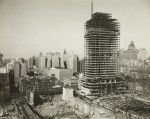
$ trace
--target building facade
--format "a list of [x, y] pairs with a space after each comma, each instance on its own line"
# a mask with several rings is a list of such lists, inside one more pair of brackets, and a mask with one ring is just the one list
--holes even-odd
[[137, 59], [142, 60], [142, 61], [146, 60], [147, 56], [147, 52], [145, 48], [141, 48], [140, 50], [139, 48], [139, 51], [137, 55]]
[[21, 76], [23, 76], [27, 75], [27, 71], [26, 64], [25, 63], [21, 63]]
[[133, 71], [134, 70], [135, 70], [139, 67], [140, 63], [138, 58], [139, 50], [137, 49], [136, 48], [133, 41], [132, 40], [128, 46], [128, 49], [124, 51], [120, 51], [120, 60], [121, 58], [120, 64], [121, 68], [121, 72], [126, 75], [130, 75]]
[[128, 45], [128, 49], [121, 54], [121, 59], [127, 59], [132, 60], [136, 60], [138, 56], [137, 57], [139, 50], [137, 49], [136, 48], [133, 41], [131, 41], [129, 47]]
[[19, 81], [19, 79], [21, 75], [21, 66], [20, 62], [16, 61], [14, 63], [14, 77], [15, 85], [17, 88]]
[[61, 67], [61, 54], [58, 52], [57, 52], [53, 54], [52, 59], [52, 67]]
[[79, 71], [80, 73], [84, 73], [85, 71], [85, 59], [83, 59], [79, 61]]
[[0, 68], [3, 64], [3, 54], [0, 53]]
[[55, 76], [59, 81], [63, 81], [67, 79], [72, 77], [73, 75], [73, 73], [71, 69], [57, 68], [51, 68], [48, 73], [48, 76], [52, 76], [50, 75], [55, 74]]

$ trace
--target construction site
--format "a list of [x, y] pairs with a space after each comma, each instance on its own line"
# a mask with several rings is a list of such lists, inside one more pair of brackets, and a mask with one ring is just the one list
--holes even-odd
[[116, 78], [110, 79], [103, 78], [89, 79], [85, 79], [81, 80], [81, 84], [79, 85], [81, 85], [80, 89], [82, 90], [79, 90], [79, 94], [90, 98], [96, 98], [104, 96], [114, 95], [123, 94], [126, 92], [126, 88], [124, 84], [125, 84], [125, 80], [121, 78], [117, 77]]
[[139, 100], [135, 98], [127, 96], [121, 96], [117, 97], [110, 97], [100, 98], [98, 102], [98, 105], [103, 107], [106, 108], [107, 108], [115, 112], [118, 116], [117, 118], [121, 117], [123, 118], [142, 119], [149, 119], [150, 117], [150, 107], [149, 109], [150, 105], [150, 102], [143, 100]]
[[98, 13], [98, 12], [91, 15], [91, 19], [86, 22], [85, 25], [85, 49], [85, 56], [86, 60], [85, 61], [85, 76], [86, 77], [81, 80], [81, 92], [89, 96], [99, 96], [99, 97], [104, 95], [116, 93], [114, 94], [123, 93], [125, 92], [124, 79], [118, 76], [120, 70], [119, 67], [119, 58], [120, 38], [120, 25], [117, 20], [112, 18], [111, 14], [105, 13]]

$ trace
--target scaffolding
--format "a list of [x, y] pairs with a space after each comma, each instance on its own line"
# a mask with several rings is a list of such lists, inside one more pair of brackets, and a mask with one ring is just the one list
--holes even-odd
[[85, 42], [84, 40], [85, 47], [84, 45], [85, 53], [85, 80], [82, 81], [82, 86], [85, 88], [89, 89], [90, 94], [88, 95], [97, 96], [101, 96], [105, 94], [113, 93], [124, 92], [125, 87], [123, 86], [123, 82], [121, 78], [117, 78], [117, 73], [118, 75], [120, 71], [119, 68], [119, 61], [120, 35], [120, 25], [117, 19], [113, 19], [111, 15], [112, 14], [104, 13], [96, 13], [92, 14], [91, 19], [86, 22], [85, 25]]

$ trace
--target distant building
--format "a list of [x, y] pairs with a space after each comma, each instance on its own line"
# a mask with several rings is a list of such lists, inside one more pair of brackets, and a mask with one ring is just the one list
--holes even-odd
[[14, 77], [20, 77], [21, 75], [21, 66], [20, 62], [16, 61], [14, 63]]
[[30, 57], [28, 61], [28, 66], [31, 66], [29, 67], [33, 66], [34, 58], [32, 57]]
[[46, 66], [47, 68], [47, 57], [42, 54], [44, 53], [40, 52], [39, 54], [38, 61], [38, 69], [41, 70], [43, 70]]
[[50, 52], [46, 54], [46, 67], [48, 68], [52, 68], [52, 59], [53, 53]]
[[73, 73], [78, 72], [78, 70], [79, 64], [78, 66], [79, 62], [79, 59], [77, 55], [72, 54], [70, 55], [69, 56], [68, 68], [71, 69], [72, 69]]
[[80, 66], [78, 67], [80, 68], [79, 71], [80, 73], [84, 73], [85, 71], [85, 59], [83, 59], [79, 61]]
[[140, 48], [137, 56], [137, 60], [138, 59], [143, 61], [146, 60], [147, 56], [147, 52], [145, 48], [142, 48], [141, 50]]
[[34, 57], [30, 57], [29, 60], [29, 66], [31, 67], [35, 66], [38, 67], [38, 57], [32, 56]]
[[22, 76], [24, 76], [28, 73], [27, 72], [25, 61], [23, 58], [20, 58], [19, 61], [14, 61], [14, 78], [18, 78]]
[[61, 54], [58, 52], [57, 52], [53, 54], [52, 57], [52, 67], [61, 67]]
[[43, 53], [41, 51], [39, 54], [39, 57], [42, 57], [43, 55]]
[[19, 79], [21, 75], [21, 66], [20, 62], [16, 61], [14, 63], [14, 76], [15, 84], [16, 88], [18, 85]]
[[73, 54], [74, 53], [70, 54], [67, 54], [66, 50], [64, 48], [63, 59], [63, 66], [61, 67], [72, 69], [73, 73], [78, 72], [79, 72], [80, 68], [78, 67], [80, 66], [79, 61], [79, 57], [78, 56]]
[[0, 53], [0, 68], [3, 64], [3, 54]]
[[139, 55], [139, 50], [136, 49], [133, 41], [131, 41], [129, 47], [128, 45], [128, 49], [126, 51], [122, 50], [120, 52], [120, 60], [121, 58], [120, 64], [121, 68], [120, 66], [121, 70], [121, 72], [125, 74], [126, 75], [130, 75], [133, 71], [134, 73], [136, 69], [140, 66], [140, 62], [138, 57], [140, 56], [137, 56], [142, 54], [140, 53]]
[[45, 56], [41, 56], [40, 58], [39, 56], [38, 67], [41, 71], [43, 68], [45, 68], [45, 65], [46, 61], [45, 63], [46, 59]]
[[78, 68], [79, 64], [78, 66], [79, 60], [79, 59], [77, 55], [73, 55], [69, 57], [69, 64], [68, 68], [72, 69], [73, 71], [73, 73], [78, 72]]
[[26, 64], [25, 63], [21, 63], [21, 76], [23, 76], [27, 75], [27, 71]]
[[66, 49], [64, 49], [63, 56], [63, 66], [61, 67], [68, 68], [69, 64], [69, 56], [66, 51]]
[[55, 53], [54, 53], [48, 52], [50, 53], [46, 53], [46, 55], [44, 55], [40, 53], [38, 61], [38, 66], [39, 70], [43, 70], [45, 68], [60, 67], [61, 67], [61, 54], [57, 52]]
[[136, 60], [137, 58], [137, 56], [139, 51], [136, 49], [133, 41], [131, 41], [129, 47], [128, 45], [128, 49], [122, 53], [121, 54], [121, 59], [123, 59]]
[[67, 79], [72, 77], [73, 75], [73, 73], [71, 69], [57, 68], [51, 68], [49, 71], [48, 76], [52, 76], [50, 75], [55, 74], [55, 76], [59, 81], [63, 81]]
[[6, 64], [7, 70], [7, 72], [11, 72], [9, 71], [14, 69], [14, 61], [10, 61], [12, 62]]
[[139, 67], [139, 61], [137, 60], [133, 60], [129, 59], [131, 60], [127, 59], [122, 59], [120, 63], [121, 65], [121, 72], [125, 74], [126, 75], [132, 74], [130, 73], [135, 69]]

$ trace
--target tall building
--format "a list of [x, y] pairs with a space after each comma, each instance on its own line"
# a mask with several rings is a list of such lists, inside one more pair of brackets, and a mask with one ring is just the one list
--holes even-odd
[[62, 61], [63, 65], [62, 63], [63, 66], [61, 67], [72, 69], [73, 73], [78, 72], [79, 72], [79, 57], [73, 53], [69, 54], [68, 55], [66, 51], [64, 48], [63, 56], [62, 60], [63, 58], [63, 63]]
[[85, 64], [85, 75], [87, 78], [100, 77], [104, 76], [102, 77], [112, 78], [116, 76], [116, 75], [119, 71], [119, 64], [118, 60], [119, 56], [118, 50], [119, 52], [119, 39], [120, 33], [119, 28], [119, 24], [116, 19], [113, 19], [111, 15], [112, 14], [102, 13], [94, 13], [96, 14], [92, 14], [92, 18], [86, 22], [85, 27], [85, 32], [86, 30], [85, 37], [85, 55], [86, 59]]
[[11, 63], [7, 63], [6, 68], [7, 66], [7, 71], [9, 74], [10, 70], [13, 70], [14, 68], [14, 61], [9, 62]]
[[41, 71], [44, 67], [45, 69], [45, 64], [46, 60], [45, 56], [40, 56], [38, 62], [38, 67]]
[[61, 67], [61, 54], [58, 52], [57, 52], [53, 54], [52, 59], [52, 67]]
[[46, 53], [46, 55], [44, 55], [41, 53], [39, 54], [38, 65], [39, 70], [41, 70], [45, 68], [60, 67], [61, 67], [61, 54], [58, 52], [54, 53], [48, 52], [50, 53]]
[[21, 75], [21, 66], [20, 62], [16, 61], [14, 63], [14, 77], [15, 85], [17, 88], [19, 81], [19, 79]]
[[78, 67], [79, 59], [77, 55], [76, 55], [73, 54], [69, 56], [69, 60], [68, 67], [70, 69], [72, 69], [73, 73], [78, 72]]
[[45, 65], [49, 68], [52, 68], [52, 57], [53, 53], [50, 52], [46, 54], [46, 62], [47, 64]]
[[25, 61], [23, 58], [20, 58], [20, 76], [24, 76], [27, 75], [27, 71]]
[[37, 63], [36, 58], [38, 57], [32, 56], [34, 57], [30, 57], [29, 60], [29, 66], [31, 67], [36, 66]]
[[121, 59], [123, 59], [136, 60], [137, 58], [138, 52], [139, 52], [136, 48], [133, 41], [131, 41], [129, 47], [128, 45], [128, 49], [125, 51], [121, 53]]
[[79, 61], [79, 66], [80, 64], [79, 68], [79, 72], [81, 73], [84, 73], [85, 71], [85, 59], [83, 59]]
[[64, 49], [63, 56], [62, 60], [63, 58], [63, 66], [64, 68], [68, 68], [69, 64], [69, 56], [66, 51], [66, 49]]
[[143, 61], [146, 60], [147, 56], [147, 52], [145, 48], [141, 48], [140, 50], [139, 48], [139, 51], [137, 55], [137, 57], [138, 59]]
[[3, 62], [3, 54], [0, 53], [0, 68], [2, 66]]
[[27, 75], [27, 70], [25, 62], [24, 62], [22, 63], [21, 64], [21, 76], [23, 76]]
[[16, 61], [14, 63], [14, 77], [20, 77], [21, 75], [21, 66], [20, 62]]
[[85, 27], [85, 77], [83, 81], [82, 79], [82, 85], [81, 90], [80, 90], [83, 95], [90, 96], [101, 96], [107, 94], [117, 93], [122, 91], [123, 89], [121, 88], [119, 89], [120, 86], [116, 86], [118, 81], [119, 83], [121, 80], [120, 78], [116, 78], [117, 74], [120, 72], [119, 67], [119, 51], [120, 45], [119, 47], [120, 41], [120, 26], [117, 20], [117, 19], [112, 18], [111, 14], [105, 13], [101, 13], [95, 12], [97, 13], [92, 14], [91, 19], [87, 21], [86, 20]]
[[120, 60], [121, 72], [124, 73], [126, 75], [128, 75], [132, 73], [132, 71], [136, 69], [139, 65], [138, 54], [139, 50], [137, 49], [136, 48], [133, 41], [132, 40], [128, 46], [128, 49], [124, 51], [125, 50], [120, 51], [120, 56], [121, 62]]

